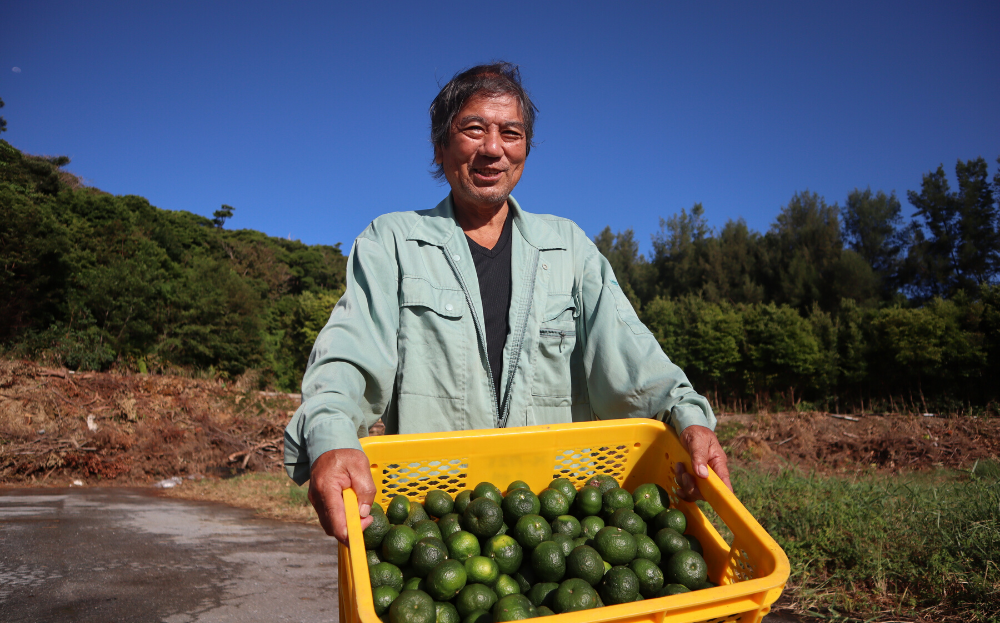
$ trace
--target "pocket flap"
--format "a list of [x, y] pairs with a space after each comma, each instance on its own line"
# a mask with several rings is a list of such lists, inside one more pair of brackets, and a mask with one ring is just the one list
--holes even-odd
[[403, 278], [400, 288], [400, 307], [425, 307], [444, 317], [456, 319], [463, 317], [465, 306], [465, 298], [462, 290], [437, 288], [421, 278]]
[[[573, 296], [569, 294], [549, 294], [547, 299], [545, 311], [541, 322], [549, 322], [556, 319], [567, 320], [574, 319], [579, 316], [579, 310], [576, 302]], [[566, 312], [571, 309], [571, 313]]]

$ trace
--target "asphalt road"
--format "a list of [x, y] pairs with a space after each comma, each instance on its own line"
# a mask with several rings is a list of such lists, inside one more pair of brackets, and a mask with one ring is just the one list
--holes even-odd
[[[251, 512], [218, 504], [158, 497], [153, 489], [101, 488], [67, 489], [0, 489], [0, 622], [116, 622], [213, 623], [269, 621], [325, 622], [338, 620], [336, 543], [318, 528], [255, 518]], [[766, 616], [766, 623], [794, 623], [794, 619]]]
[[251, 512], [222, 505], [162, 498], [149, 489], [76, 488], [72, 489], [0, 489], [0, 622], [131, 622], [206, 623], [266, 621], [338, 621], [336, 543], [318, 528], [255, 518]]

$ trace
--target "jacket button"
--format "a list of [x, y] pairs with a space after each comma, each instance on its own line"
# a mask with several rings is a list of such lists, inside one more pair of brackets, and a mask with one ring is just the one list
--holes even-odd
[[446, 311], [453, 311], [454, 308], [452, 304], [451, 305], [450, 303], [445, 306]]
[[457, 262], [458, 261], [460, 260], [460, 256], [458, 254], [454, 254], [452, 257], [453, 260]]
[[548, 265], [545, 263], [543, 263], [542, 266], [543, 270], [548, 270]]

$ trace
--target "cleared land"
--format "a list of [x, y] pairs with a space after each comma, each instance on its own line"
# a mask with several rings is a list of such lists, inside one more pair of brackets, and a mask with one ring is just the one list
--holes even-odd
[[[778, 612], [807, 620], [908, 621], [999, 621], [1000, 591], [1000, 418], [855, 414], [807, 413], [721, 415], [718, 432], [734, 464], [737, 495], [784, 547], [792, 563], [792, 577]], [[177, 475], [185, 480], [168, 495], [219, 501], [256, 510], [262, 516], [315, 523], [304, 489], [291, 484], [281, 468], [282, 430], [298, 403], [296, 396], [259, 392], [252, 374], [230, 383], [209, 379], [102, 373], [75, 374], [16, 361], [0, 361], [0, 483], [9, 486], [65, 486], [77, 480], [89, 485], [149, 485]]]

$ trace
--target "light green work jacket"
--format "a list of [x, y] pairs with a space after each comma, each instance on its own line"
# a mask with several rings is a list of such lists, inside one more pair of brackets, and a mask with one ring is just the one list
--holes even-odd
[[666, 420], [679, 432], [693, 423], [714, 429], [716, 420], [707, 400], [694, 391], [682, 370], [669, 360], [650, 331], [643, 325], [615, 279], [611, 266], [581, 229], [568, 219], [524, 212], [512, 197], [508, 204], [513, 212], [510, 310], [498, 406], [488, 359], [478, 278], [466, 237], [455, 219], [450, 195], [432, 210], [389, 213], [375, 219], [355, 241], [347, 263], [346, 289], [313, 347], [302, 385], [302, 403], [285, 430], [285, 465], [290, 476], [299, 484], [308, 480], [310, 464], [326, 450], [360, 447], [359, 440], [381, 416], [389, 433], [419, 433], [563, 423], [625, 417], [654, 417]]

